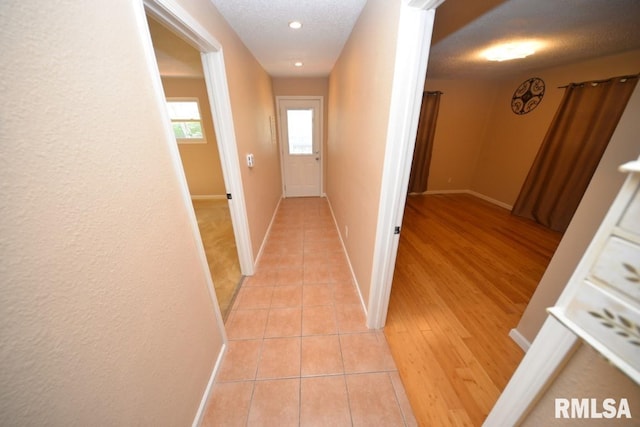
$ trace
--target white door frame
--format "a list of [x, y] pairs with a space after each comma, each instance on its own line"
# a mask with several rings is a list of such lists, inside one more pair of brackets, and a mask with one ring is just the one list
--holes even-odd
[[280, 101], [293, 100], [310, 100], [319, 101], [320, 105], [319, 110], [319, 138], [318, 145], [320, 161], [320, 169], [319, 173], [320, 187], [320, 196], [324, 195], [323, 179], [324, 161], [324, 146], [323, 142], [324, 136], [323, 134], [324, 122], [323, 112], [324, 108], [324, 96], [276, 96], [276, 109], [278, 133], [278, 139], [280, 142], [280, 160], [282, 184], [282, 191], [283, 197], [286, 193], [285, 190], [286, 174], [285, 176], [284, 152], [286, 145], [282, 135], [280, 109]]
[[368, 301], [367, 326], [373, 329], [383, 328], [386, 320], [400, 235], [395, 233], [395, 228], [401, 226], [406, 198], [424, 86], [436, 7], [441, 1], [404, 0], [401, 6], [387, 136], [375, 242], [370, 296]]
[[[203, 71], [212, 114], [224, 181], [228, 192], [233, 196], [229, 201], [230, 212], [236, 243], [241, 273], [247, 276], [254, 275], [254, 261], [239, 161], [222, 47], [220, 43], [186, 11], [172, 0], [142, 0], [146, 11], [157, 20], [167, 26], [201, 52]], [[160, 82], [159, 94], [165, 96]], [[194, 215], [192, 219], [195, 223], [197, 232], [197, 222]], [[190, 197], [187, 201], [191, 207]], [[204, 263], [208, 266], [205, 256]]]

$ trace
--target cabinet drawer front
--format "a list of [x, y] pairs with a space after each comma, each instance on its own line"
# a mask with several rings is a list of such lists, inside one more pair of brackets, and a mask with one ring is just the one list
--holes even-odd
[[636, 303], [640, 302], [640, 247], [632, 243], [616, 237], [609, 238], [591, 271], [591, 276], [613, 287], [636, 301]]
[[586, 281], [580, 286], [580, 291], [568, 305], [566, 311], [566, 316], [588, 334], [587, 341], [594, 339], [609, 349], [627, 364], [631, 366], [636, 372], [640, 372], [640, 313], [636, 307], [614, 297], [600, 288]]

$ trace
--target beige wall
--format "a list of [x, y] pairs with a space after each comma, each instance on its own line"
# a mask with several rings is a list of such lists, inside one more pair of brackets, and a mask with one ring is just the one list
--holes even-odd
[[[593, 79], [601, 79], [621, 75], [637, 73], [640, 68], [640, 50], [544, 70], [527, 73], [502, 82], [496, 93], [497, 100], [489, 123], [474, 178], [473, 190], [509, 205], [513, 205], [561, 100], [564, 90], [557, 87], [573, 82], [578, 82]], [[526, 115], [515, 115], [510, 108], [510, 100], [516, 87], [523, 81], [532, 76], [540, 77], [545, 81], [546, 87], [545, 96], [538, 108]]]
[[[636, 384], [587, 345], [582, 345], [570, 359], [566, 368], [562, 371], [543, 395], [522, 423], [523, 427], [553, 426], [560, 427], [584, 427], [617, 426], [638, 426], [637, 419], [640, 415], [640, 388]], [[602, 403], [604, 399], [611, 398], [616, 399], [616, 409], [618, 409], [621, 399], [626, 397], [632, 418], [608, 419], [555, 419], [555, 402], [556, 398], [565, 399], [578, 398], [592, 398], [597, 399], [599, 412], [602, 412]]]
[[389, 111], [400, 6], [400, 1], [372, 0], [366, 4], [330, 76], [329, 83], [329, 112], [327, 194], [332, 207], [364, 300], [368, 302], [370, 287], [374, 244]]
[[328, 91], [329, 81], [328, 77], [302, 78], [297, 78], [273, 77], [272, 81], [274, 96], [323, 96], [323, 123], [322, 127], [323, 139], [323, 177], [322, 188], [326, 192], [327, 160], [328, 117]]
[[[217, 322], [207, 284], [208, 267], [200, 261], [196, 227], [177, 148], [166, 131], [163, 101], [154, 88], [145, 54], [152, 56], [139, 2], [95, 3], [89, 9], [75, 1], [60, 1], [52, 4], [26, 0], [2, 2], [0, 17], [0, 50], [12, 60], [2, 62], [2, 141], [0, 172], [5, 187], [0, 212], [1, 281], [0, 310], [4, 318], [0, 346], [0, 425], [89, 425], [97, 420], [106, 425], [191, 425], [222, 346], [222, 323]], [[277, 147], [271, 144], [269, 118], [274, 112], [270, 79], [209, 1], [179, 0], [181, 4], [223, 45], [239, 155], [254, 152], [257, 166], [252, 170], [241, 167], [254, 253], [258, 251], [281, 193]]]
[[532, 342], [547, 317], [546, 308], [553, 306], [572, 274], [624, 181], [625, 175], [617, 171], [618, 166], [640, 156], [640, 142], [638, 138], [640, 134], [640, 85], [637, 85], [630, 99], [597, 169], [565, 234], [526, 309], [516, 329], [528, 340]]
[[0, 50], [7, 59], [0, 64], [2, 79], [0, 181], [3, 187], [0, 208], [0, 311], [2, 318], [0, 341], [0, 425], [132, 425], [191, 425], [222, 346], [222, 325], [217, 322], [207, 284], [207, 266], [199, 260], [201, 249], [196, 246], [196, 230], [176, 147], [166, 132], [162, 100], [155, 90], [146, 58], [152, 58], [139, 1], [95, 2], [89, 7], [81, 1], [4, 1], [0, 7]]
[[185, 78], [163, 77], [162, 82], [166, 97], [184, 97], [197, 98], [199, 103], [206, 144], [179, 144], [178, 148], [191, 195], [222, 195], [226, 194], [213, 122], [204, 78]]
[[[482, 81], [468, 80], [436, 80], [427, 78], [425, 90], [439, 90], [443, 92], [437, 125], [428, 191], [459, 190], [472, 190], [507, 205], [513, 205], [561, 100], [564, 90], [557, 88], [568, 83], [635, 73], [640, 69], [640, 50], [558, 67], [534, 71], [507, 79]], [[542, 77], [546, 84], [545, 97], [537, 109], [526, 115], [516, 115], [511, 112], [510, 101], [516, 87], [523, 81], [532, 76]]]
[[425, 91], [442, 91], [433, 148], [428, 185], [428, 191], [468, 190], [472, 188], [475, 171], [483, 141], [488, 131], [488, 125], [496, 98], [496, 89], [500, 83], [488, 81], [481, 84], [477, 81], [428, 79], [425, 84]]
[[[275, 117], [274, 97], [270, 78], [214, 6], [211, 2], [196, 0], [180, 0], [181, 5], [205, 28], [214, 36], [223, 47], [226, 71], [243, 183], [246, 201], [248, 218], [254, 257], [257, 255], [265, 237], [270, 222], [281, 196], [281, 183], [279, 157], [277, 144], [272, 143], [270, 117]], [[245, 158], [248, 153], [254, 154], [255, 166], [250, 169], [246, 166]]]

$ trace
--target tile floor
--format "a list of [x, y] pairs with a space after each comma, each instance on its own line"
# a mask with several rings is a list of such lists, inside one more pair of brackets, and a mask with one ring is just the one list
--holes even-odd
[[282, 199], [255, 275], [244, 281], [226, 324], [229, 341], [226, 355], [218, 374], [203, 420], [204, 426], [417, 426], [383, 332], [367, 330], [359, 298], [326, 200], [319, 198]]

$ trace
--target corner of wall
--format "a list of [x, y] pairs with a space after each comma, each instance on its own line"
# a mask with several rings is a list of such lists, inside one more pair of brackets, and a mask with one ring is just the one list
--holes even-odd
[[366, 317], [368, 313], [367, 306], [364, 299], [362, 294], [361, 289], [356, 276], [348, 253], [335, 215], [330, 200], [325, 194], [324, 196], [327, 200], [334, 224], [336, 228], [344, 254], [345, 254], [352, 278], [358, 294], [365, 317]]
[[280, 197], [275, 208], [270, 221], [267, 227], [264, 237], [260, 246], [255, 260], [254, 267], [258, 264], [260, 260], [262, 255], [270, 233], [278, 211], [283, 198], [284, 197]]
[[225, 354], [227, 349], [227, 344], [224, 342], [216, 359], [216, 362], [212, 371], [206, 387], [203, 394], [202, 398], [192, 425], [192, 427], [197, 427], [201, 425], [205, 412], [208, 401], [211, 395], [215, 379], [219, 371]]
[[524, 337], [516, 328], [512, 328], [509, 333], [509, 337], [526, 353], [530, 347], [531, 346], [531, 342]]

